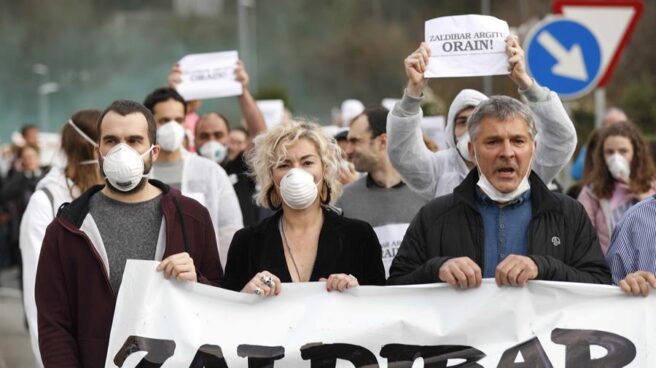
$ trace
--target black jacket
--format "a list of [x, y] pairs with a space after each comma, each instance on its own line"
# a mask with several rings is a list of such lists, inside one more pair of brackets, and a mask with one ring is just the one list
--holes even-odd
[[[391, 266], [388, 284], [415, 284], [441, 282], [438, 276], [440, 267], [447, 259], [468, 256], [482, 268], [484, 263], [484, 230], [481, 216], [475, 203], [478, 173], [474, 168], [452, 194], [436, 198], [423, 207], [412, 221]], [[533, 171], [529, 178], [531, 187], [532, 216], [528, 231], [528, 255], [538, 266], [538, 279], [544, 280], [611, 284], [610, 272], [602, 254], [595, 231], [582, 205], [575, 200], [563, 195], [551, 192]]]
[[[360, 285], [385, 285], [385, 277], [380, 244], [374, 231], [370, 225], [363, 221], [346, 218], [329, 209], [324, 209], [324, 220], [320, 234], [318, 247], [310, 281], [317, 281], [332, 274], [339, 273], [351, 274], [357, 278]], [[239, 291], [247, 284], [256, 273], [266, 270], [279, 277], [282, 282], [292, 282], [285, 258], [282, 240], [278, 226], [283, 211], [279, 211], [273, 215], [263, 220], [260, 224], [239, 230], [234, 236], [230, 247], [224, 278], [221, 286], [228, 289]]]

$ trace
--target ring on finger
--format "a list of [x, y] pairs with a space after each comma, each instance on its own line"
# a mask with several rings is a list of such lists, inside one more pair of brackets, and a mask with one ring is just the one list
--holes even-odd
[[260, 278], [262, 282], [266, 285], [270, 287], [272, 287], [274, 286], [274, 282], [271, 276], [269, 275], [265, 275]]
[[262, 295], [263, 292], [261, 288], [257, 287], [256, 287], [254, 291], [254, 294], [258, 296]]

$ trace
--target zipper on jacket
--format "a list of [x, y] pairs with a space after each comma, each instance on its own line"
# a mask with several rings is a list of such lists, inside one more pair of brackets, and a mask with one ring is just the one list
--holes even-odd
[[115, 297], [116, 299], [117, 295], [113, 288], [109, 279], [108, 271], [101, 257], [90, 239], [87, 234], [80, 230], [76, 228], [72, 228], [67, 224], [60, 220], [59, 220], [62, 225], [70, 231], [79, 235], [83, 237], [86, 242], [88, 247], [91, 248], [92, 252], [94, 255], [97, 261], [100, 265], [103, 273], [106, 284], [114, 297]]

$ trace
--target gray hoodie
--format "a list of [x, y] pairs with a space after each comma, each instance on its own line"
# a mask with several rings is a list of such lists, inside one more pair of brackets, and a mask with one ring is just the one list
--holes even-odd
[[[420, 125], [423, 115], [420, 106], [423, 98], [415, 98], [405, 94], [389, 113], [387, 121], [388, 151], [391, 163], [410, 187], [427, 199], [449, 194], [462, 182], [470, 170], [456, 149], [454, 140], [455, 116], [463, 109], [470, 106], [476, 106], [488, 97], [477, 91], [466, 88], [456, 96], [449, 109], [445, 131], [447, 144], [447, 148], [434, 153], [427, 149], [423, 143]], [[532, 168], [545, 183], [549, 183], [567, 163], [573, 154], [577, 143], [576, 131], [557, 94], [534, 82], [528, 90], [518, 92], [528, 101], [528, 105], [535, 115], [538, 134], [536, 138], [536, 148]]]

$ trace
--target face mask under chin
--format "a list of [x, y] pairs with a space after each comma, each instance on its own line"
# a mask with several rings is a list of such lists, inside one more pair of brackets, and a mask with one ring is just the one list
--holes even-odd
[[[499, 191], [488, 179], [478, 167], [479, 178], [477, 185], [480, 190], [492, 200], [498, 203], [507, 203], [515, 200], [527, 191], [530, 190], [530, 184], [529, 179], [533, 157], [531, 157], [528, 166], [527, 171], [518, 185], [513, 191], [506, 193]], [[478, 162], [476, 150], [474, 150], [475, 158], [476, 163]]]

